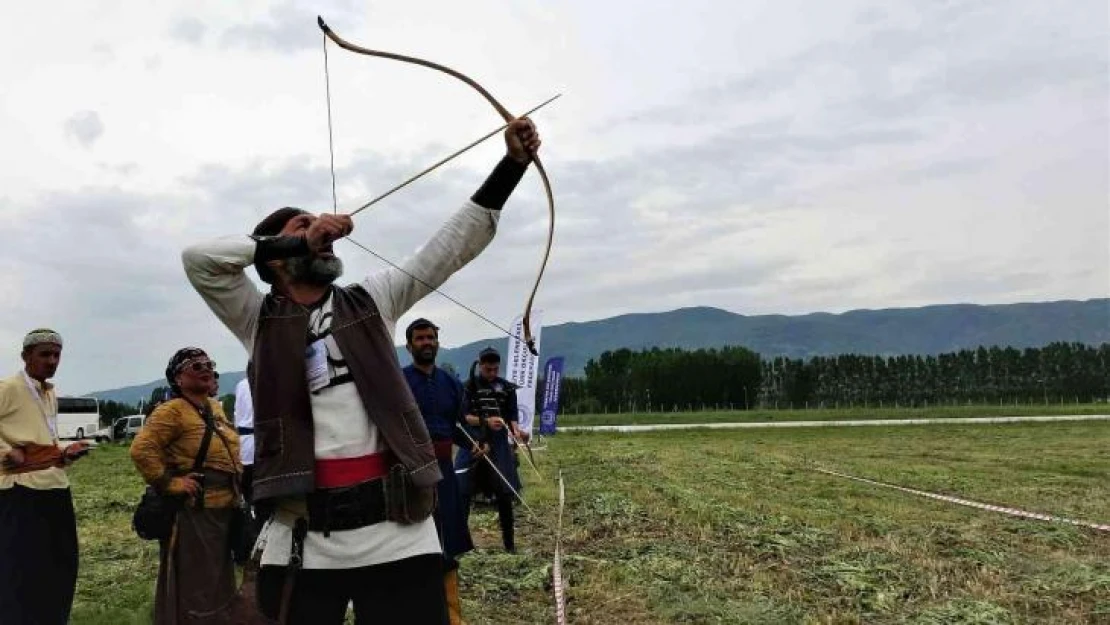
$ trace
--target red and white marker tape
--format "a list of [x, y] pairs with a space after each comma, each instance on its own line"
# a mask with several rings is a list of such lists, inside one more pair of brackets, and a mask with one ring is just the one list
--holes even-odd
[[566, 625], [566, 610], [565, 589], [562, 577], [561, 546], [561, 536], [562, 522], [565, 500], [565, 490], [563, 476], [560, 470], [558, 482], [559, 486], [559, 506], [553, 569], [553, 582], [556, 605], [556, 619], [557, 625]]
[[814, 467], [815, 471], [874, 485], [893, 489], [933, 499], [1009, 515], [1011, 516], [1053, 522], [1069, 524], [1105, 532], [1110, 532], [1110, 524], [1100, 524], [1040, 513], [1030, 512], [1015, 508], [982, 503], [955, 497], [913, 489]]

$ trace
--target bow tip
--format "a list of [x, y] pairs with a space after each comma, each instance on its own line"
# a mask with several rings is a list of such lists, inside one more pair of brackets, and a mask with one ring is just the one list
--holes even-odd
[[528, 351], [534, 356], [539, 356], [538, 352], [535, 347], [535, 339], [529, 338], [525, 340]]
[[330, 29], [325, 22], [322, 17], [318, 15], [317, 19], [318, 25], [321, 29], [326, 32], [330, 30]]

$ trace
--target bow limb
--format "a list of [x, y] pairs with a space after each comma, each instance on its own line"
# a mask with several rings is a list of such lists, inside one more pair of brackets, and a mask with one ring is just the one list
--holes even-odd
[[535, 346], [535, 339], [531, 329], [530, 320], [534, 299], [536, 294], [546, 266], [552, 245], [554, 228], [554, 200], [547, 174], [537, 156], [533, 155], [533, 159], [544, 185], [548, 201], [549, 215], [549, 227], [545, 250], [537, 276], [530, 295], [527, 301], [522, 320], [523, 331], [527, 347], [533, 356], [538, 356], [538, 351]]
[[[410, 56], [389, 52], [370, 49], [350, 43], [335, 34], [319, 15], [317, 23], [326, 36], [342, 48], [355, 53], [405, 62], [422, 66], [445, 73], [465, 83], [474, 89], [489, 102], [506, 123], [513, 121], [515, 117], [483, 87], [474, 80], [458, 71], [434, 62]], [[548, 175], [537, 153], [529, 151], [529, 155], [541, 177], [545, 190], [549, 214], [549, 230], [544, 254], [536, 280], [526, 304], [522, 322], [525, 342], [532, 355], [538, 355], [535, 345], [535, 339], [531, 331], [530, 318], [535, 296], [544, 273], [552, 244], [554, 227], [554, 199]]]
[[517, 444], [525, 448], [526, 452], [526, 458], [528, 459], [529, 463], [538, 476], [543, 480], [543, 476], [535, 462], [533, 453], [529, 443], [513, 434], [513, 437]]

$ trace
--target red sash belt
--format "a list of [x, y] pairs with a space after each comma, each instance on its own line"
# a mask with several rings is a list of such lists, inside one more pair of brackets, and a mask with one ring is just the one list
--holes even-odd
[[433, 440], [435, 454], [438, 459], [445, 459], [450, 460], [452, 457], [452, 450], [453, 442], [449, 438], [444, 440]]
[[317, 488], [336, 488], [349, 486], [385, 476], [388, 472], [388, 453], [378, 453], [353, 458], [331, 459], [316, 459], [315, 464], [315, 484]]

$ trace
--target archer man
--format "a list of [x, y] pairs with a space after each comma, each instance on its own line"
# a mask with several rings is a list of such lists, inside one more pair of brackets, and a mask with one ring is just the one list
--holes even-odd
[[[280, 208], [261, 221], [250, 236], [240, 235], [195, 244], [182, 253], [188, 279], [214, 313], [243, 344], [252, 362], [255, 449], [252, 502], [268, 510], [269, 520], [259, 537], [260, 567], [257, 581], [259, 609], [273, 619], [288, 609], [288, 623], [342, 624], [348, 603], [353, 602], [357, 623], [448, 624], [442, 551], [433, 516], [435, 486], [442, 478], [431, 437], [404, 376], [394, 346], [395, 322], [420, 300], [481, 253], [493, 239], [502, 209], [530, 164], [541, 143], [531, 120], [515, 119], [504, 132], [507, 152], [476, 192], [402, 268], [385, 269], [349, 286], [336, 286], [344, 268], [332, 245], [353, 231], [350, 215], [312, 214], [298, 208]], [[261, 294], [244, 272], [251, 264], [271, 289]]]

